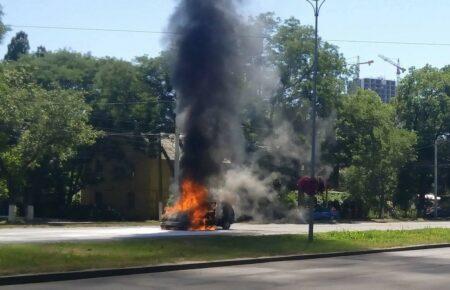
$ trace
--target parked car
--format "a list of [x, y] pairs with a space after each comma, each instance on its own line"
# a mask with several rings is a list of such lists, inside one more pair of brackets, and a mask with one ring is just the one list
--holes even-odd
[[[437, 209], [437, 217], [443, 218], [444, 217], [450, 217], [450, 208], [442, 208], [438, 206]], [[429, 218], [434, 218], [435, 216], [435, 210], [433, 206], [431, 206], [426, 208], [426, 217]]]
[[314, 220], [335, 220], [340, 219], [340, 213], [334, 207], [330, 209], [326, 208], [316, 208], [313, 215]]

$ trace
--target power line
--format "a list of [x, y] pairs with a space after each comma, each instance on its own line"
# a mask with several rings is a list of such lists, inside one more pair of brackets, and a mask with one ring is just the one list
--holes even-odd
[[126, 102], [110, 102], [104, 103], [98, 102], [100, 103], [93, 103], [98, 106], [107, 105], [135, 105], [153, 103], [171, 103], [175, 104], [175, 101], [173, 100], [147, 100], [149, 101], [144, 101]]
[[365, 40], [358, 40], [338, 39], [330, 39], [326, 41], [334, 42], [353, 43], [378, 44], [385, 44], [400, 45], [404, 45], [425, 46], [450, 46], [450, 43], [446, 43], [428, 42], [409, 42], [389, 41], [385, 41]]
[[90, 31], [113, 32], [134, 33], [157, 34], [162, 34], [177, 35], [177, 33], [176, 32], [164, 31], [156, 31], [144, 30], [122, 29], [99, 28], [91, 27], [74, 27], [58, 26], [54, 26], [32, 25], [17, 25], [11, 24], [6, 26], [9, 26], [7, 27], [20, 28], [25, 28], [42, 29], [63, 30], [67, 30]]
[[[163, 103], [174, 104], [177, 102], [174, 100], [149, 100], [145, 101], [140, 101], [120, 102], [104, 102], [106, 103], [98, 102], [86, 102], [86, 104], [98, 106], [102, 106], [107, 105], [107, 106], [112, 105], [137, 105], [144, 104], [159, 103]], [[31, 100], [21, 100], [22, 103], [40, 103], [44, 104], [61, 105], [67, 104], [68, 103], [58, 102], [49, 101]]]
[[[20, 25], [10, 24], [9, 27], [18, 28], [46, 29], [57, 30], [89, 31], [110, 32], [133, 33], [153, 34], [168, 35], [177, 35], [180, 33], [168, 31], [137, 30], [131, 29], [120, 29], [88, 27], [79, 27], [57, 26], [33, 25]], [[325, 41], [334, 42], [349, 43], [372, 44], [380, 44], [399, 45], [422, 46], [450, 46], [450, 43], [430, 42], [411, 42], [391, 41], [369, 40], [343, 39], [329, 39]], [[262, 35], [241, 35], [241, 37], [262, 38], [270, 38], [270, 36]]]

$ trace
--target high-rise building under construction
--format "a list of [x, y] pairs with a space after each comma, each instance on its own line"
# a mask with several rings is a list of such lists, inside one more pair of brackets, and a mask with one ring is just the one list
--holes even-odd
[[396, 82], [391, 80], [386, 80], [382, 78], [376, 78], [378, 79], [370, 78], [363, 78], [361, 79], [355, 79], [353, 82], [353, 88], [361, 88], [367, 90], [371, 90], [375, 92], [379, 95], [383, 102], [388, 103], [396, 94]]

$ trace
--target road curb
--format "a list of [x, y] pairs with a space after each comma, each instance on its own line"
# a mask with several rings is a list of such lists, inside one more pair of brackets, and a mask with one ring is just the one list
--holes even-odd
[[164, 272], [218, 267], [242, 265], [262, 263], [273, 262], [326, 258], [359, 255], [363, 255], [379, 253], [405, 251], [443, 248], [450, 247], [450, 242], [443, 244], [421, 245], [380, 249], [376, 249], [357, 251], [337, 252], [313, 254], [291, 255], [254, 258], [240, 259], [223, 260], [207, 262], [183, 263], [177, 264], [167, 264], [152, 266], [103, 269], [79, 271], [21, 275], [7, 276], [0, 277], [0, 285], [11, 285], [37, 283], [84, 279], [107, 277], [140, 274]]

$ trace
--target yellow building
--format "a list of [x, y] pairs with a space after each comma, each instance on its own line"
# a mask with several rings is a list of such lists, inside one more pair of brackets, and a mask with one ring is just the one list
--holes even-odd
[[126, 219], [158, 219], [162, 207], [166, 204], [169, 194], [169, 190], [173, 175], [173, 163], [175, 152], [174, 135], [166, 135], [159, 140], [159, 137], [154, 138], [152, 142], [146, 139], [130, 141], [130, 137], [110, 136], [106, 142], [110, 142], [111, 147], [101, 154], [97, 154], [92, 163], [92, 169], [97, 175], [97, 180], [83, 190], [82, 199], [82, 205], [93, 205], [105, 208], [110, 208], [120, 213]]

